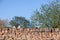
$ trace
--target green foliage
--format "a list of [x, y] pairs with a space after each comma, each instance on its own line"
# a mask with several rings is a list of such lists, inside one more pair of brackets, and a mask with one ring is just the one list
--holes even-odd
[[52, 1], [52, 2], [48, 4], [42, 5], [40, 9], [41, 11], [36, 10], [34, 15], [32, 16], [31, 17], [32, 23], [36, 26], [37, 25], [41, 27], [45, 27], [52, 28], [50, 27], [55, 28], [56, 28], [60, 27], [60, 6], [59, 2], [60, 4], [59, 0], [54, 0], [56, 1]]
[[23, 17], [21, 17], [15, 16], [10, 22], [11, 25], [13, 26], [18, 25], [16, 26], [20, 25], [22, 29], [23, 28], [27, 28], [29, 23], [30, 22]]

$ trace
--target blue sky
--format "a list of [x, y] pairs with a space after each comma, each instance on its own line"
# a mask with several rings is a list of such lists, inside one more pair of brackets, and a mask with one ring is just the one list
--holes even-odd
[[14, 16], [22, 16], [26, 18], [27, 19], [29, 19], [32, 14], [33, 14], [35, 10], [40, 8], [41, 5], [47, 3], [49, 1], [47, 0], [0, 0], [0, 18], [3, 19], [7, 19], [11, 20]]

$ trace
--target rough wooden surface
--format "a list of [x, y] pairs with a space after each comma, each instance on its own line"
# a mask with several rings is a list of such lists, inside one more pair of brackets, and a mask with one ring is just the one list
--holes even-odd
[[60, 29], [58, 28], [52, 29], [54, 28], [37, 28], [39, 29], [33, 28], [29, 28], [21, 29], [23, 28], [18, 29], [12, 28], [0, 28], [0, 40], [60, 40]]

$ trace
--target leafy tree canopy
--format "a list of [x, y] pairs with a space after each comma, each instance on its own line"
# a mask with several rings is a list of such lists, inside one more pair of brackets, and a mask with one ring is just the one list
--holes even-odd
[[36, 10], [32, 16], [31, 15], [31, 20], [34, 26], [36, 26], [36, 25], [41, 27], [44, 28], [46, 27], [51, 28], [56, 28], [60, 27], [60, 0], [53, 0], [52, 2], [48, 4], [42, 5], [40, 9], [42, 11]]
[[24, 18], [26, 17], [21, 17], [15, 16], [10, 22], [10, 23], [13, 27], [14, 26], [18, 25], [16, 26], [20, 25], [22, 29], [23, 28], [27, 28], [29, 23], [30, 22], [26, 19]]

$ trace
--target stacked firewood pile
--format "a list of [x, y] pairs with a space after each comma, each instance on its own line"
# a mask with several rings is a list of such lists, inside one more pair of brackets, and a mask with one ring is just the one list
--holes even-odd
[[60, 40], [60, 29], [56, 28], [55, 29], [51, 28], [36, 28], [38, 29], [34, 28], [22, 28], [18, 29], [14, 28], [0, 28], [0, 40]]

